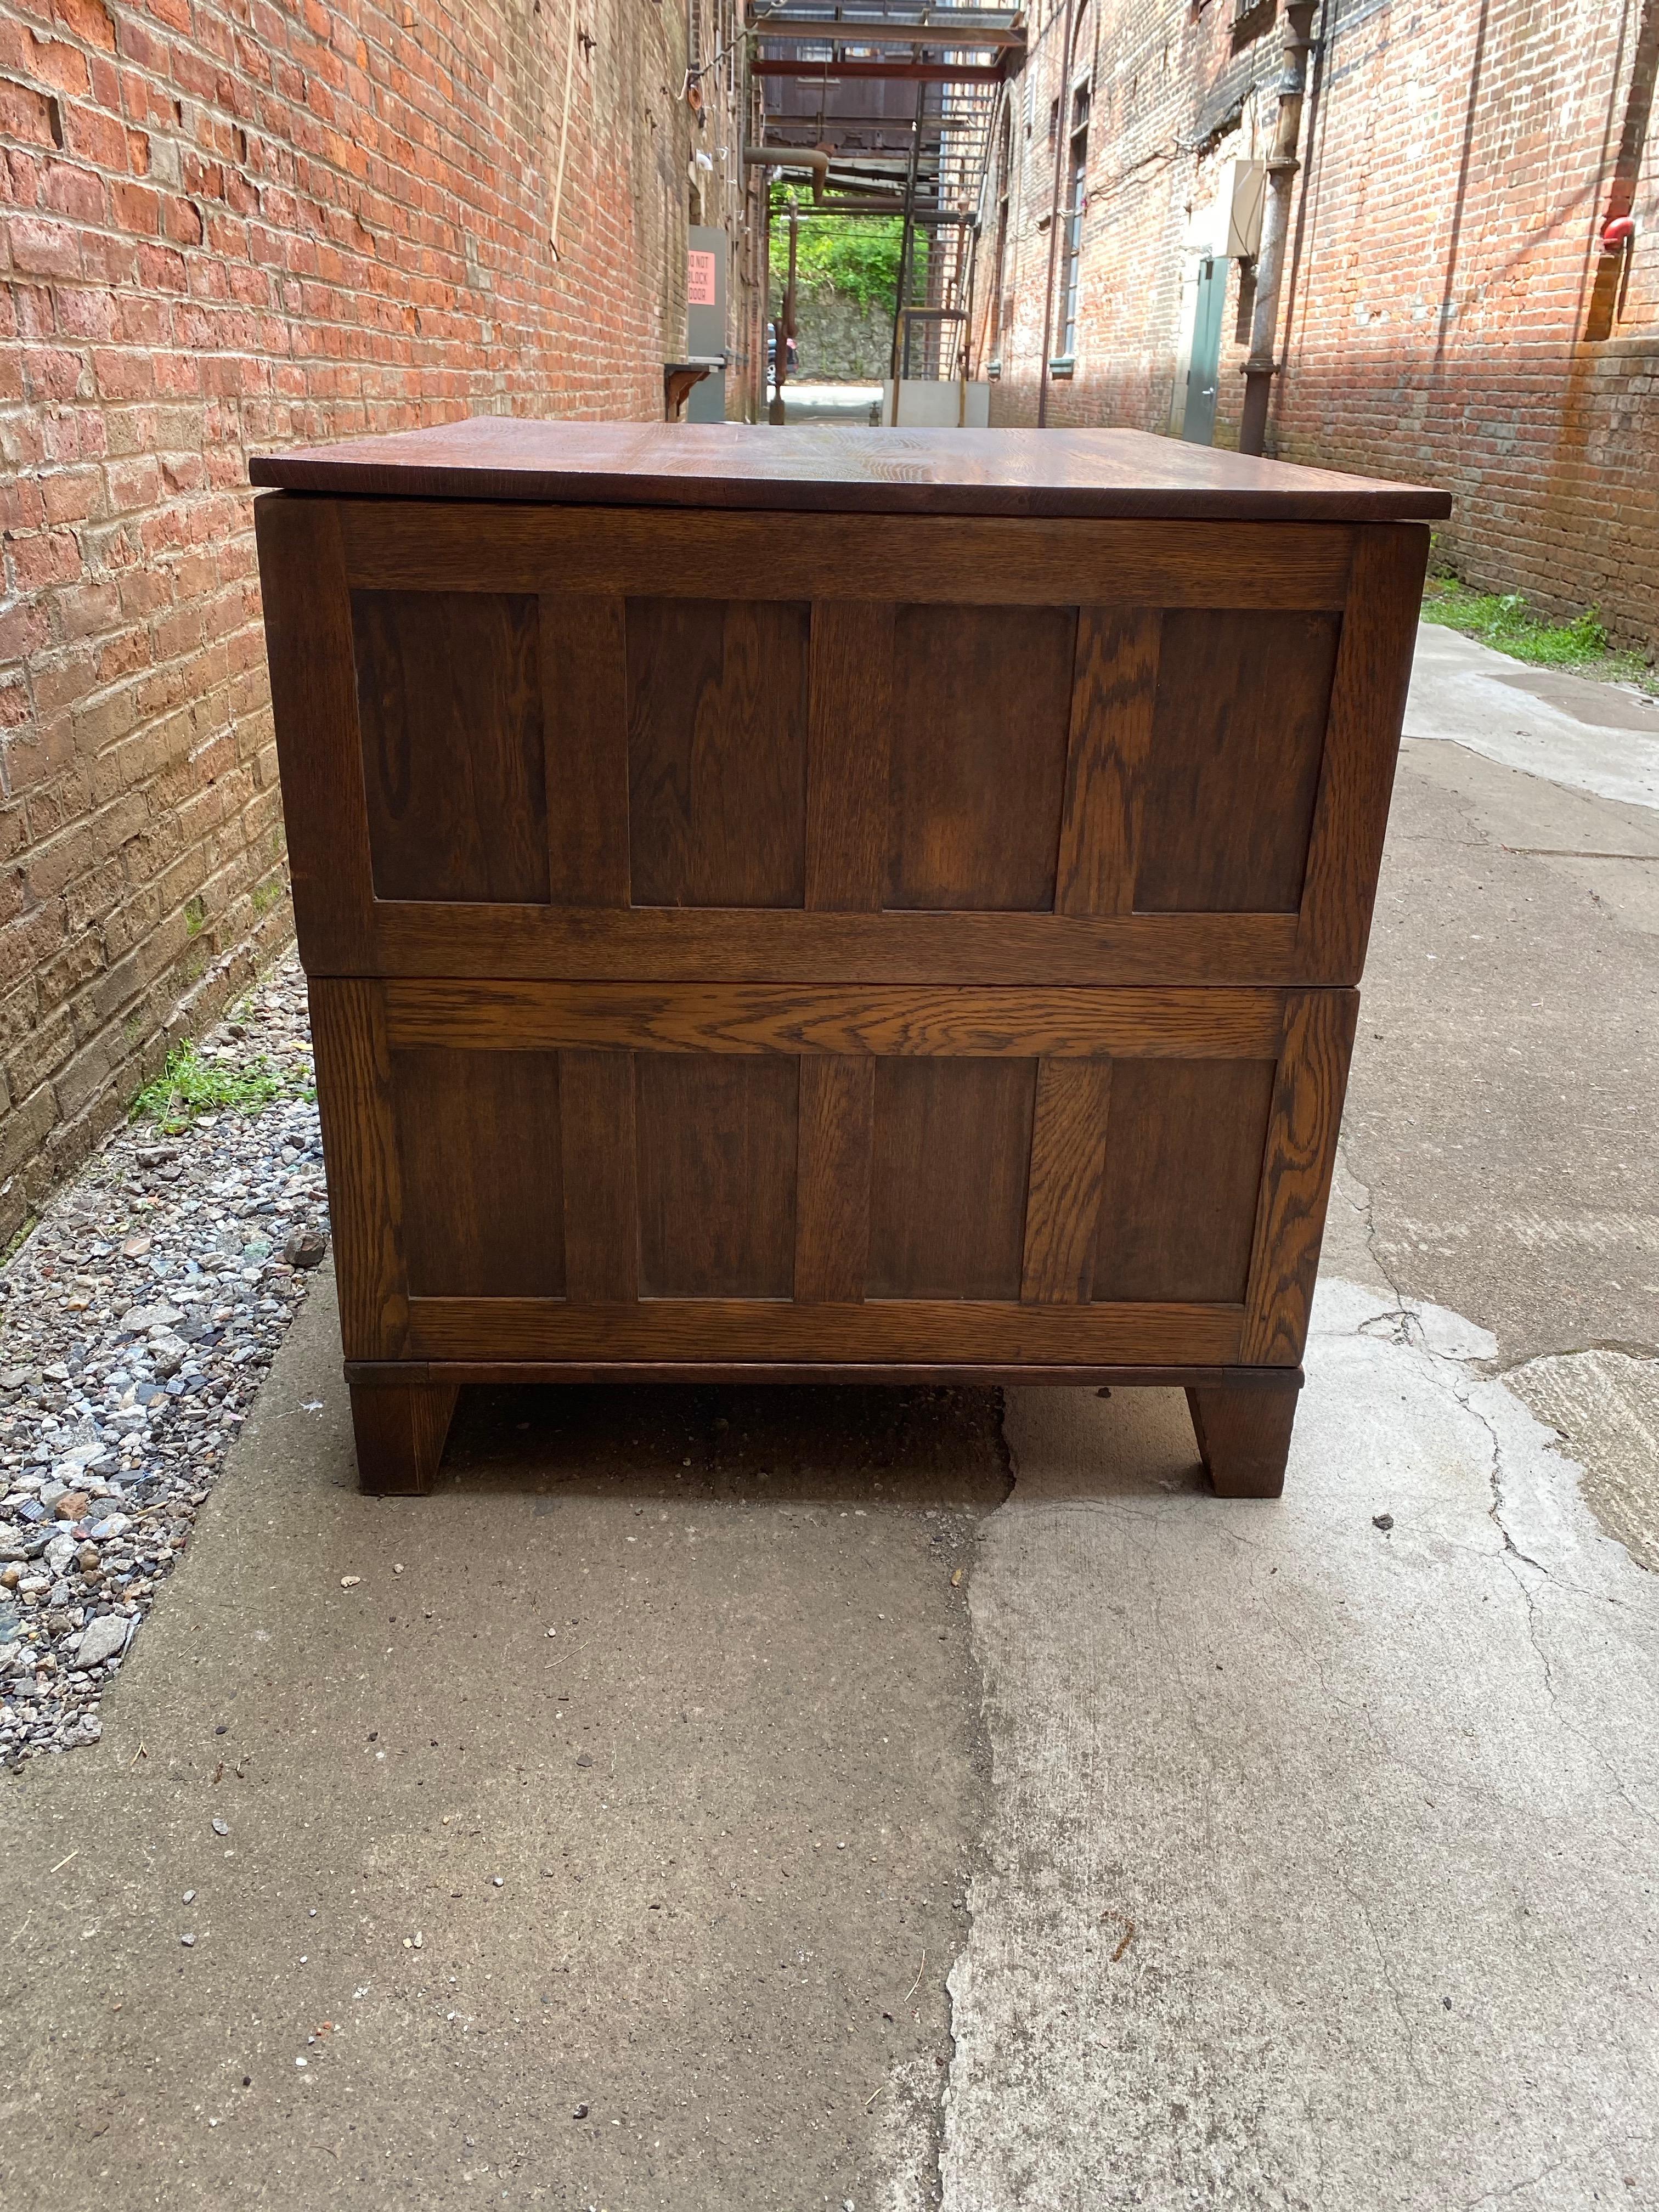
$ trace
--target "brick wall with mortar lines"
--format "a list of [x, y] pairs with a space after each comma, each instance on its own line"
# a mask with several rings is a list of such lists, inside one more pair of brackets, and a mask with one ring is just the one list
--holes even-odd
[[[661, 363], [684, 347], [684, 228], [694, 182], [702, 220], [728, 226], [737, 347], [757, 361], [762, 289], [736, 155], [696, 167], [695, 147], [741, 147], [743, 76], [711, 73], [700, 120], [686, 104], [687, 15], [658, 0], [0, 0], [0, 1248], [118, 1119], [173, 1042], [210, 1021], [291, 929], [246, 467], [252, 450], [485, 412], [651, 417], [661, 413]], [[732, 0], [700, 0], [695, 35], [702, 58], [736, 27]], [[550, 234], [568, 53], [574, 63], [556, 258]]]
[[[1444, 484], [1457, 504], [1440, 544], [1455, 567], [1483, 589], [1523, 589], [1553, 613], [1596, 605], [1618, 637], [1651, 648], [1659, 640], [1659, 190], [1652, 120], [1632, 95], [1655, 40], [1656, 0], [1477, 0], [1438, 9], [1408, 0], [1325, 0], [1292, 227], [1270, 448], [1287, 459]], [[1177, 374], [1188, 211], [1205, 203], [1219, 161], [1266, 153], [1273, 131], [1280, 37], [1269, 5], [1237, 24], [1227, 0], [1194, 9], [1187, 0], [1097, 0], [1080, 15], [1073, 82], [1090, 81], [1091, 103], [1076, 374], [1050, 384], [1048, 421], [1168, 428]], [[1060, 76], [1065, 10], [1040, 11], [1026, 79], [1014, 82], [1007, 285], [993, 421], [1035, 420], [1054, 168], [1048, 121]], [[1238, 332], [1239, 270], [1230, 269], [1214, 441], [1236, 444], [1246, 347]], [[1636, 242], [1605, 270], [1596, 240], [1616, 187], [1621, 141], [1634, 125], [1639, 160], [1630, 198]], [[1615, 313], [1605, 337], [1592, 336], [1598, 282], [1613, 275]]]

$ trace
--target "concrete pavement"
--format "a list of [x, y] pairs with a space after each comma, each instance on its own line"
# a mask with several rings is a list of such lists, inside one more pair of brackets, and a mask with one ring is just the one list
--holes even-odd
[[373, 1502], [355, 1494], [326, 1294], [307, 1307], [190, 1552], [106, 1703], [104, 1740], [0, 1790], [8, 1971], [0, 1999], [0, 2199], [11, 2205], [520, 2205], [979, 2212], [1109, 2206], [1559, 2212], [1658, 2201], [1659, 1497], [1655, 1054], [1659, 832], [1643, 748], [1659, 718], [1627, 694], [1528, 671], [1429, 632], [1411, 705], [1302, 1413], [1282, 1504], [1223, 1504], [1203, 1494], [1175, 1394], [1008, 1395], [842, 1394], [483, 1396], [466, 1409], [436, 1498]]

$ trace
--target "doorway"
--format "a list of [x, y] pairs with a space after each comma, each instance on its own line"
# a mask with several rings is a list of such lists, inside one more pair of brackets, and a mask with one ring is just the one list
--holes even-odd
[[1220, 343], [1228, 264], [1225, 259], [1205, 258], [1198, 264], [1196, 298], [1181, 432], [1183, 441], [1207, 445], [1212, 444], [1218, 389]]

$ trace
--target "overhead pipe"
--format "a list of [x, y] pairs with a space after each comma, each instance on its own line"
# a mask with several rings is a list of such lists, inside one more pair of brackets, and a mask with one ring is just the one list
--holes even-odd
[[[759, 147], [744, 147], [741, 158], [744, 165], [811, 169], [814, 211], [830, 214], [861, 215], [901, 215], [906, 212], [907, 202], [903, 198], [830, 197], [826, 191], [831, 159], [830, 154], [821, 148], [804, 149], [763, 142]], [[974, 221], [975, 211], [964, 209], [942, 209], [914, 212], [913, 219], [919, 223], [945, 225]]]

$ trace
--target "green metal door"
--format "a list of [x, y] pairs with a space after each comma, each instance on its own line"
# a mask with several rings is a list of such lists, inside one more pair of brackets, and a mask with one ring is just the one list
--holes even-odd
[[1196, 301], [1181, 435], [1183, 441], [1207, 445], [1212, 443], [1218, 386], [1220, 342], [1228, 263], [1224, 259], [1206, 258], [1200, 264]]

